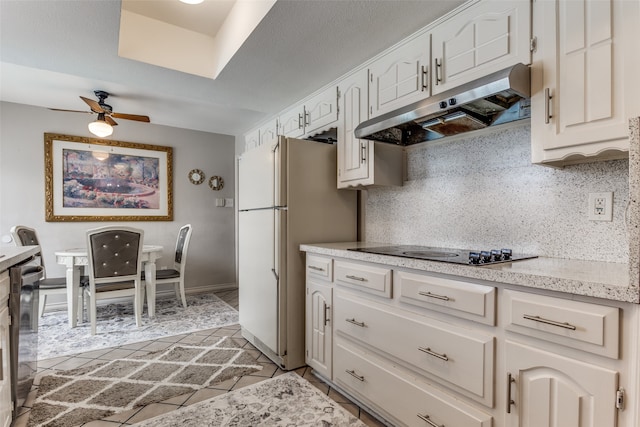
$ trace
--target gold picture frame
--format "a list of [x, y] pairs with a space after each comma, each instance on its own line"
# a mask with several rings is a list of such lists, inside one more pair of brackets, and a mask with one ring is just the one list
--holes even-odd
[[45, 221], [50, 222], [114, 221], [173, 221], [172, 174], [172, 147], [121, 141], [109, 140], [49, 133], [44, 133], [45, 157]]

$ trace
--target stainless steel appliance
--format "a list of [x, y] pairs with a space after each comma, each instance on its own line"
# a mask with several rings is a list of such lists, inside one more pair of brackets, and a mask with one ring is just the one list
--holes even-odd
[[348, 250], [368, 253], [434, 261], [479, 266], [510, 262], [535, 258], [538, 257], [534, 255], [518, 254], [514, 254], [511, 249], [502, 249], [484, 250], [480, 251], [409, 245], [400, 245], [396, 246], [352, 248]]
[[521, 63], [433, 96], [363, 122], [354, 131], [357, 138], [367, 139], [401, 145], [409, 145], [497, 125], [530, 117], [530, 75], [529, 68]]
[[242, 154], [238, 161], [238, 252], [239, 322], [242, 328], [242, 335], [283, 369], [290, 370], [304, 365], [305, 283], [304, 254], [299, 251], [299, 244], [313, 242], [352, 241], [356, 239], [357, 212], [355, 192], [336, 189], [336, 146], [331, 144], [280, 137], [277, 142], [264, 144]]
[[9, 299], [10, 333], [12, 396], [12, 402], [14, 402], [14, 419], [17, 415], [17, 409], [22, 406], [31, 388], [37, 370], [39, 282], [44, 276], [44, 270], [37, 260], [31, 259], [10, 268], [10, 290]]

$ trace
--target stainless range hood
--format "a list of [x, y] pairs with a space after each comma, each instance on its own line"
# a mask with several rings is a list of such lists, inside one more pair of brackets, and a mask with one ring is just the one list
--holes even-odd
[[530, 117], [530, 77], [529, 68], [521, 63], [497, 72], [372, 119], [360, 124], [354, 131], [357, 138], [372, 140], [401, 145], [409, 145], [445, 137]]

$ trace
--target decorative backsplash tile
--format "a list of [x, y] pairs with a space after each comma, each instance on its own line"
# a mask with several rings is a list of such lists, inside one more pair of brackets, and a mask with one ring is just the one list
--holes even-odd
[[[620, 160], [583, 164], [557, 169], [530, 164], [530, 126], [526, 123], [498, 132], [454, 140], [416, 145], [407, 149], [407, 180], [402, 187], [389, 187], [369, 189], [366, 205], [366, 240], [375, 242], [429, 245], [443, 247], [486, 249], [508, 247], [515, 251], [562, 258], [624, 262], [630, 258], [625, 223], [625, 214], [629, 192], [629, 160]], [[613, 222], [593, 222], [588, 220], [587, 211], [588, 192], [614, 192]]]

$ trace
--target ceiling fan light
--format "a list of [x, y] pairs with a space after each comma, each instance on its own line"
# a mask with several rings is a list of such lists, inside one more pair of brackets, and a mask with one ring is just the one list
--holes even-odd
[[199, 4], [203, 2], [205, 0], [180, 0], [180, 2], [188, 4]]
[[113, 132], [113, 127], [108, 123], [99, 117], [96, 121], [89, 123], [88, 128], [91, 133], [99, 137], [105, 137], [110, 136]]

